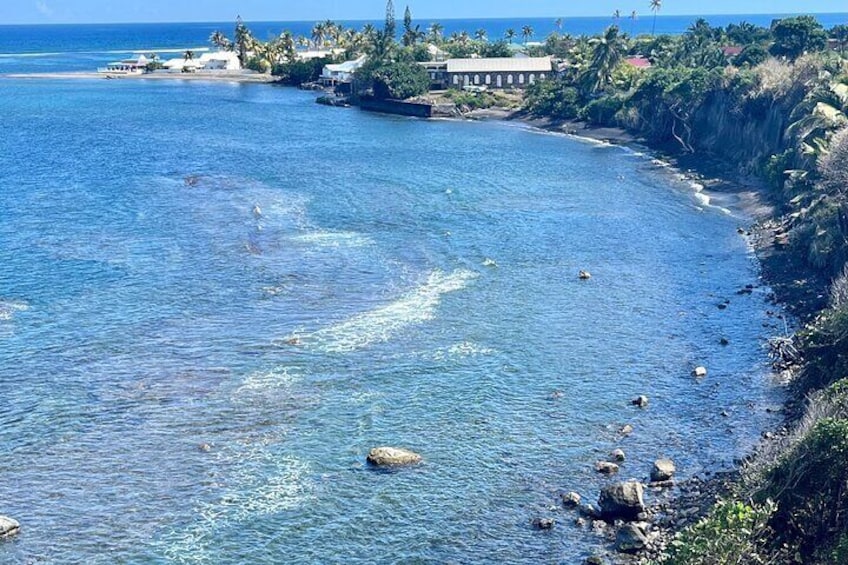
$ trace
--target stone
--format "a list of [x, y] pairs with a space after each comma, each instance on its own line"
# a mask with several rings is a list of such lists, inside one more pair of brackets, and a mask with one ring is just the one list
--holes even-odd
[[636, 553], [644, 549], [647, 545], [648, 541], [646, 533], [642, 525], [632, 524], [626, 524], [619, 529], [616, 536], [616, 550], [623, 553]]
[[698, 366], [692, 371], [693, 376], [700, 378], [708, 376], [707, 375], [707, 370], [706, 368], [702, 366]]
[[589, 557], [585, 560], [585, 565], [604, 565], [604, 561], [603, 560], [600, 556], [594, 555]]
[[591, 279], [592, 275], [588, 271], [582, 270], [581, 269], [578, 274], [579, 279], [583, 280], [587, 280]]
[[728, 346], [730, 342], [729, 341], [727, 338], [722, 337], [720, 340], [720, 345], [724, 346]]
[[633, 426], [629, 424], [627, 424], [620, 428], [619, 433], [626, 436], [632, 434], [634, 430]]
[[609, 475], [613, 474], [618, 473], [619, 469], [618, 465], [614, 463], [600, 461], [595, 464], [596, 471], [600, 473]]
[[534, 529], [541, 530], [549, 530], [553, 528], [555, 523], [554, 519], [548, 518], [541, 518], [537, 517], [532, 520], [532, 525]]
[[651, 481], [656, 482], [662, 482], [671, 480], [676, 472], [676, 468], [674, 462], [669, 459], [660, 459], [655, 461], [651, 472]]
[[640, 395], [631, 401], [631, 405], [637, 406], [641, 408], [644, 408], [648, 406], [648, 396]]
[[20, 524], [15, 520], [4, 516], [0, 516], [0, 538], [4, 538], [13, 536], [19, 533], [20, 529]]
[[599, 519], [601, 515], [599, 511], [590, 504], [584, 504], [579, 507], [579, 512], [585, 517], [591, 519]]
[[367, 462], [372, 465], [381, 467], [386, 466], [398, 466], [413, 465], [421, 462], [422, 458], [419, 454], [403, 449], [391, 447], [378, 447], [371, 450], [367, 457]]
[[625, 452], [621, 449], [615, 449], [611, 454], [612, 460], [616, 462], [624, 462], [626, 459]]
[[561, 495], [562, 502], [564, 506], [572, 508], [578, 507], [580, 505], [582, 498], [578, 493], [574, 492], [570, 492]]
[[630, 520], [636, 519], [638, 515], [646, 510], [643, 498], [643, 485], [637, 481], [626, 481], [604, 487], [601, 491], [598, 503], [601, 515], [606, 520], [613, 520], [617, 519]]

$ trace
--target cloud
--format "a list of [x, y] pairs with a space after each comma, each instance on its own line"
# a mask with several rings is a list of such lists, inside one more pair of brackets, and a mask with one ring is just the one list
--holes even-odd
[[44, 1], [40, 0], [35, 3], [36, 8], [41, 15], [48, 17], [52, 16], [54, 12]]

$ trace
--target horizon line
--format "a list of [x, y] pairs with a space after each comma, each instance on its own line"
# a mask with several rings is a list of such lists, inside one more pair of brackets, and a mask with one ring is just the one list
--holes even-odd
[[[142, 25], [165, 24], [210, 24], [231, 23], [236, 21], [238, 15], [231, 20], [189, 20], [171, 21], [157, 20], [135, 21], [53, 22], [30, 22], [4, 23], [0, 24], [0, 28], [20, 26], [62, 26], [85, 25]], [[784, 13], [762, 12], [733, 13], [685, 14], [656, 14], [657, 19], [672, 18], [700, 18], [707, 19], [715, 16], [728, 17], [769, 16], [779, 17], [807, 15], [844, 15], [848, 16], [848, 12], [808, 11], [806, 12], [788, 12]], [[412, 18], [416, 22], [428, 21], [432, 22], [474, 20], [517, 20], [523, 18], [530, 20], [550, 19], [554, 21], [561, 18], [564, 22], [570, 20], [603, 19], [616, 19], [609, 15], [596, 15], [594, 16], [509, 16], [487, 17], [478, 16], [472, 17]], [[263, 19], [242, 19], [246, 23], [311, 23], [324, 21], [353, 22], [376, 22], [383, 21], [382, 17], [376, 18], [324, 18], [289, 20]], [[647, 13], [638, 16], [653, 18], [653, 14]], [[627, 20], [631, 17], [622, 15], [621, 20]]]

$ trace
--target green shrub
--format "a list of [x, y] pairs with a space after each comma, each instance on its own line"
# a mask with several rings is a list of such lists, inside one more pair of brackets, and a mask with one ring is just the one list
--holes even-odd
[[665, 565], [711, 565], [752, 564], [763, 562], [758, 548], [766, 538], [768, 531], [767, 522], [777, 508], [771, 500], [759, 505], [753, 505], [740, 502], [723, 501], [718, 503], [709, 515], [686, 529], [672, 542], [670, 553], [661, 563]]
[[404, 99], [428, 93], [430, 84], [430, 79], [426, 70], [416, 63], [404, 62], [395, 62], [380, 66], [373, 72], [373, 89], [375, 97], [383, 99]]
[[605, 96], [592, 101], [579, 112], [579, 117], [588, 122], [597, 125], [616, 125], [615, 115], [624, 107], [624, 100], [618, 96]]
[[578, 89], [559, 80], [538, 81], [529, 86], [525, 94], [525, 107], [532, 115], [563, 119], [571, 119], [576, 118], [581, 106], [581, 99]]
[[768, 487], [765, 494], [772, 496], [779, 506], [771, 521], [772, 528], [778, 535], [778, 542], [790, 542], [797, 547], [798, 554], [805, 560], [809, 560], [820, 547], [836, 543], [840, 534], [848, 530], [848, 489], [846, 485], [846, 469], [848, 465], [848, 420], [842, 418], [826, 417], [817, 422], [810, 431], [768, 474]]

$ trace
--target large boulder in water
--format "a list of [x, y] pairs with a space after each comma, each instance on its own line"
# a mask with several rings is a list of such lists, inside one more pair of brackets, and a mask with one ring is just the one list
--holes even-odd
[[602, 518], [608, 521], [613, 521], [617, 519], [630, 520], [636, 520], [639, 514], [645, 511], [645, 506], [643, 498], [643, 485], [637, 481], [628, 481], [608, 486], [603, 488], [598, 501]]
[[422, 456], [409, 450], [391, 447], [378, 447], [371, 450], [367, 457], [367, 462], [372, 465], [381, 467], [413, 465], [422, 462]]
[[20, 532], [20, 527], [19, 523], [15, 520], [4, 516], [0, 516], [0, 538], [9, 537], [15, 535]]

